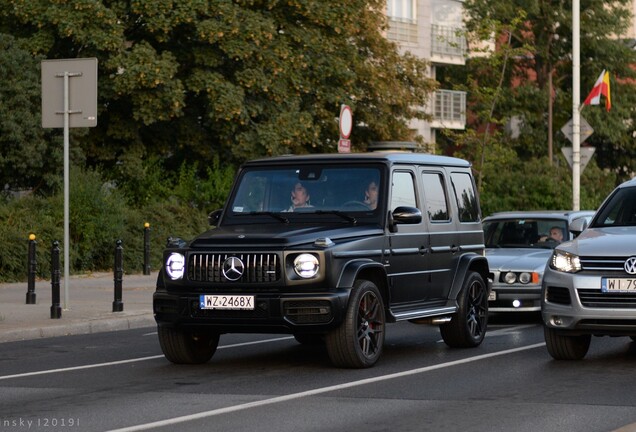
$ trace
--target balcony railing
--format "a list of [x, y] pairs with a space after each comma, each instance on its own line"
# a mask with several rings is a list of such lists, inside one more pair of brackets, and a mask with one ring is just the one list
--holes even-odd
[[431, 127], [436, 128], [459, 129], [464, 129], [466, 122], [466, 92], [462, 91], [443, 90], [439, 90], [434, 93], [433, 108], [433, 119], [431, 123]]
[[387, 38], [392, 41], [413, 44], [417, 44], [418, 40], [418, 29], [416, 21], [404, 18], [389, 17], [389, 25], [387, 33]]
[[467, 51], [467, 47], [466, 40], [462, 32], [461, 28], [432, 24], [431, 29], [431, 59], [433, 62], [450, 64], [465, 64], [465, 58]]

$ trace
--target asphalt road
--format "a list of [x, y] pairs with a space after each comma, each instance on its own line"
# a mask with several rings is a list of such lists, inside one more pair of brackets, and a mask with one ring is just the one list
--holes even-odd
[[445, 347], [436, 328], [405, 323], [388, 325], [385, 353], [376, 366], [362, 371], [332, 368], [323, 347], [299, 345], [290, 335], [224, 335], [214, 359], [202, 366], [176, 366], [162, 357], [154, 328], [13, 342], [0, 344], [0, 430], [95, 431], [119, 430], [242, 431], [519, 431], [612, 431], [636, 422], [636, 344], [627, 338], [594, 338], [587, 359], [577, 362], [554, 362], [547, 353], [538, 320], [494, 321], [483, 344], [475, 349], [458, 350]]

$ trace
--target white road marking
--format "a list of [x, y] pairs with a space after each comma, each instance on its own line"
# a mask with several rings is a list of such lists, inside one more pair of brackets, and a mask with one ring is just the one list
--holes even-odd
[[[158, 355], [124, 360], [87, 365], [64, 368], [46, 370], [10, 375], [0, 376], [0, 380], [4, 380], [16, 378], [20, 378], [40, 375], [57, 373], [73, 371], [87, 369], [111, 366], [144, 361], [156, 359], [164, 357], [163, 353], [162, 355]], [[274, 342], [291, 339], [294, 337], [289, 336], [285, 337], [270, 339], [221, 346], [216, 349], [223, 349], [239, 347], [265, 343]]]
[[463, 359], [385, 375], [340, 384], [281, 396], [202, 412], [129, 427], [112, 430], [109, 432], [130, 432], [146, 430], [197, 420], [224, 414], [303, 398], [373, 383], [419, 374], [440, 369], [459, 365], [537, 348], [545, 345], [545, 343], [539, 343], [531, 345], [510, 349]]

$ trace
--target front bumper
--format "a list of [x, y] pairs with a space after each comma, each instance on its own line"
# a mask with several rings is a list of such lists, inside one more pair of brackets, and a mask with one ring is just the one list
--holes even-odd
[[572, 274], [547, 270], [544, 276], [542, 295], [542, 318], [547, 327], [573, 334], [585, 334], [621, 336], [636, 336], [636, 293], [621, 294], [623, 293], [611, 294], [601, 292], [601, 275], [580, 273]]
[[190, 293], [158, 291], [153, 294], [153, 307], [155, 319], [158, 325], [185, 328], [207, 329], [220, 333], [319, 333], [328, 331], [341, 323], [347, 307], [350, 291], [342, 289], [333, 292], [300, 294], [296, 293], [248, 293], [255, 296], [254, 310], [233, 310], [201, 309], [199, 305], [199, 297], [201, 293]]
[[541, 286], [531, 286], [525, 285], [521, 286], [507, 285], [503, 285], [497, 284], [492, 286], [492, 292], [495, 297], [494, 301], [490, 299], [488, 308], [490, 312], [537, 312], [541, 310]]

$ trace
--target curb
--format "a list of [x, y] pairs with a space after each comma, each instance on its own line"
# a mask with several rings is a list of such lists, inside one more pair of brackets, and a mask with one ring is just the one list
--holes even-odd
[[114, 331], [127, 330], [148, 327], [154, 327], [156, 324], [153, 313], [146, 313], [144, 314], [134, 315], [124, 318], [117, 318], [86, 320], [79, 322], [35, 328], [25, 329], [6, 330], [0, 333], [0, 343], [20, 341], [61, 336], [89, 334]]

